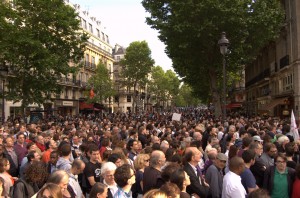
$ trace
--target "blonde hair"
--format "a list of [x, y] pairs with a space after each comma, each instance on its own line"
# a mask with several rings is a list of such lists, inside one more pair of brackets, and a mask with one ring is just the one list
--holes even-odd
[[168, 198], [167, 194], [159, 189], [153, 189], [149, 191], [142, 197], [145, 198]]
[[147, 158], [149, 161], [150, 157], [148, 154], [140, 154], [138, 155], [137, 156], [133, 163], [134, 163], [134, 168], [137, 170], [145, 168], [145, 167], [144, 163]]

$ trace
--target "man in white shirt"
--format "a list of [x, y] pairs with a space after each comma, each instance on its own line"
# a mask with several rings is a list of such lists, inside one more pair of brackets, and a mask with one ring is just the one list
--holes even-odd
[[241, 178], [240, 176], [242, 172], [243, 172], [245, 168], [245, 164], [242, 158], [238, 157], [234, 157], [230, 160], [229, 165], [229, 170], [230, 170], [225, 176], [223, 180], [222, 197], [223, 198], [235, 198], [240, 197], [238, 198], [243, 198], [246, 196], [246, 192], [241, 182]]
[[84, 198], [84, 196], [78, 181], [78, 176], [81, 172], [82, 174], [85, 167], [85, 163], [81, 160], [79, 159], [75, 159], [72, 164], [72, 166], [69, 173], [69, 184], [71, 187], [76, 196], [76, 198]]

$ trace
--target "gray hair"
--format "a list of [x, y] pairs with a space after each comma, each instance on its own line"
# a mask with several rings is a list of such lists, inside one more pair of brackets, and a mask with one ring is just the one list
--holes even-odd
[[118, 168], [117, 167], [113, 162], [107, 162], [103, 164], [101, 168], [101, 175], [103, 175], [108, 171], [114, 171]]

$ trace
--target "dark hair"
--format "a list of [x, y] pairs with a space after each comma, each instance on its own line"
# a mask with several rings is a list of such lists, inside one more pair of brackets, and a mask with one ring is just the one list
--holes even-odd
[[176, 154], [172, 156], [171, 161], [172, 162], [180, 164], [182, 164], [182, 159], [181, 155], [177, 154]]
[[166, 161], [171, 161], [173, 154], [174, 156], [175, 149], [171, 148], [168, 148], [166, 151], [165, 155], [166, 159]]
[[31, 146], [35, 145], [35, 143], [33, 142], [29, 142], [26, 146], [27, 150], [29, 150]]
[[103, 138], [101, 141], [101, 145], [102, 147], [106, 147], [109, 146], [110, 140], [109, 138]]
[[194, 156], [194, 153], [191, 151], [189, 151], [185, 153], [184, 156], [184, 162], [186, 162], [186, 163], [191, 161], [193, 156]]
[[137, 142], [137, 140], [133, 139], [129, 139], [129, 142], [128, 140], [126, 147], [128, 151], [129, 149], [129, 152], [132, 148], [130, 147], [132, 147], [134, 142]]
[[152, 148], [152, 151], [156, 150], [160, 150], [160, 144], [158, 143], [154, 143], [151, 148]]
[[166, 183], [160, 187], [160, 191], [161, 190], [166, 193], [168, 197], [176, 197], [176, 195], [180, 194], [180, 190], [181, 191], [177, 185], [173, 183], [168, 182]]
[[4, 158], [0, 159], [0, 173], [3, 173], [5, 171], [5, 167], [9, 161], [7, 158]]
[[300, 179], [300, 164], [298, 164], [295, 170], [296, 177], [299, 179]]
[[273, 148], [277, 148], [275, 144], [271, 143], [266, 143], [265, 145], [264, 143], [264, 148], [266, 152], [268, 152]]
[[274, 159], [276, 163], [279, 156], [281, 158], [286, 162], [287, 162], [287, 158], [286, 155], [285, 155], [282, 153], [278, 153], [278, 154]]
[[181, 168], [179, 169], [174, 172], [173, 173], [170, 178], [170, 182], [171, 182], [177, 185], [182, 192], [183, 188], [183, 184], [185, 179], [185, 171]]
[[99, 151], [99, 150], [96, 144], [93, 143], [88, 145], [89, 147], [89, 153], [92, 154], [92, 152]]
[[101, 194], [102, 194], [107, 187], [105, 184], [98, 182], [94, 184], [90, 192], [89, 197], [92, 198], [96, 198], [98, 193]]
[[248, 150], [250, 149], [246, 150], [242, 153], [242, 157], [245, 163], [249, 163], [250, 161], [255, 159], [256, 154], [254, 150]]
[[63, 157], [70, 155], [71, 151], [71, 145], [69, 144], [63, 144], [60, 148], [59, 153], [60, 151], [60, 156], [64, 156]]
[[252, 139], [253, 138], [248, 137], [244, 137], [242, 140], [242, 147], [243, 149], [247, 147], [249, 147], [250, 143], [251, 145]]
[[27, 155], [28, 162], [29, 162], [33, 161], [31, 160], [34, 159], [34, 154], [38, 152], [36, 151], [30, 151]]
[[295, 151], [295, 143], [294, 142], [290, 142], [286, 144], [285, 147], [286, 156], [288, 157], [292, 157], [294, 155]]
[[22, 132], [20, 132], [16, 134], [16, 139], [18, 139], [20, 135], [23, 135], [25, 139], [25, 134]]
[[180, 168], [180, 165], [176, 163], [170, 163], [170, 164], [166, 166], [163, 170], [161, 174], [162, 179], [166, 182], [168, 182], [169, 181], [172, 174], [179, 168]]
[[114, 175], [115, 181], [116, 182], [118, 186], [122, 188], [128, 184], [128, 180], [132, 177], [131, 172], [130, 170], [132, 169], [130, 165], [128, 164], [123, 164], [123, 165], [117, 168]]
[[39, 161], [34, 161], [33, 163], [29, 165], [27, 169], [26, 169], [24, 173], [25, 179], [28, 182], [38, 183], [41, 187], [44, 184], [48, 176], [48, 173], [46, 167], [43, 162]]
[[120, 155], [116, 153], [112, 153], [108, 158], [107, 160], [108, 162], [112, 162], [115, 163], [118, 159], [122, 159]]

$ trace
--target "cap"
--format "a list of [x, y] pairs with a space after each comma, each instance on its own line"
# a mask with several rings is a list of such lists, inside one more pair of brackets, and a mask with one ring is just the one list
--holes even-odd
[[223, 161], [227, 161], [228, 157], [223, 153], [218, 153], [216, 157], [218, 159]]
[[252, 137], [253, 141], [257, 141], [262, 142], [264, 141], [259, 137], [261, 136], [256, 135]]

